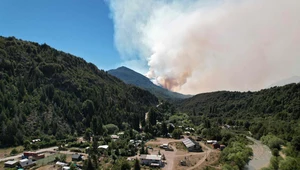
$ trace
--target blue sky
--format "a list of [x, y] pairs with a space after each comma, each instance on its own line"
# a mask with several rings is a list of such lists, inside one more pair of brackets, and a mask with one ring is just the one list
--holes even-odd
[[0, 7], [0, 36], [14, 36], [21, 39], [42, 43], [46, 43], [52, 47], [64, 51], [83, 58], [87, 61], [95, 64], [101, 69], [107, 70], [119, 66], [118, 64], [122, 62], [116, 49], [114, 43], [114, 31], [113, 22], [110, 17], [110, 13], [108, 5], [102, 0], [1, 0]]

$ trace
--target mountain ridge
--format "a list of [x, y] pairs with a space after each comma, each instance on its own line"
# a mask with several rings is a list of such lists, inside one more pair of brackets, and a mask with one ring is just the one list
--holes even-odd
[[87, 62], [83, 59], [61, 51], [52, 48], [46, 44], [40, 44], [33, 42], [21, 40], [14, 37], [4, 37], [0, 36], [0, 142], [0, 146], [15, 145], [22, 145], [24, 141], [43, 136], [55, 136], [56, 140], [65, 139], [70, 135], [82, 135], [86, 129], [91, 128], [95, 135], [102, 133], [102, 125], [113, 123], [121, 128], [123, 122], [135, 129], [139, 129], [139, 123], [144, 117], [145, 112], [159, 103], [157, 97], [145, 90], [125, 83], [119, 79], [109, 74], [103, 70], [99, 70], [94, 64]]
[[122, 66], [115, 69], [108, 70], [108, 73], [116, 77], [117, 77], [123, 81], [127, 84], [131, 84], [139, 87], [149, 91], [153, 94], [157, 96], [159, 98], [170, 101], [183, 99], [191, 97], [191, 95], [186, 95], [175, 92], [169, 91], [169, 90], [162, 87], [154, 84], [150, 79], [139, 73], [131, 69], [124, 66]]

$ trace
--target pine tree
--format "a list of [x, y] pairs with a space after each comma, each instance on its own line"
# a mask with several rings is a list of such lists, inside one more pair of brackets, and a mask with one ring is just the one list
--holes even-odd
[[140, 164], [138, 159], [136, 159], [135, 162], [134, 166], [134, 170], [140, 170], [141, 169]]

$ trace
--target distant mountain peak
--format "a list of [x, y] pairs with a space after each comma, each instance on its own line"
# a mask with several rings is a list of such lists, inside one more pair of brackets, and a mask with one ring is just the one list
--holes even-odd
[[185, 95], [178, 93], [170, 91], [169, 90], [162, 87], [153, 83], [150, 79], [143, 75], [131, 69], [124, 66], [122, 66], [116, 69], [109, 70], [108, 73], [122, 80], [123, 81], [127, 84], [131, 84], [147, 90], [149, 91], [161, 99], [170, 100], [182, 99], [190, 97], [190, 95]]

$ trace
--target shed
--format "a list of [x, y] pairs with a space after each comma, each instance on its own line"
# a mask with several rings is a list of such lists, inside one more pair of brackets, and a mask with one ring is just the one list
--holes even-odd
[[198, 142], [197, 142], [193, 139], [190, 137], [188, 138], [187, 138], [182, 141], [184, 145], [185, 145], [189, 152], [197, 152], [202, 151], [201, 147]]
[[81, 161], [82, 159], [82, 155], [78, 154], [73, 154], [72, 157], [72, 161]]
[[163, 165], [162, 160], [162, 156], [160, 155], [141, 155], [140, 157], [140, 161], [142, 165], [153, 166], [157, 166], [159, 167]]
[[8, 161], [4, 163], [4, 166], [8, 168], [15, 168], [18, 163], [17, 161]]

